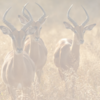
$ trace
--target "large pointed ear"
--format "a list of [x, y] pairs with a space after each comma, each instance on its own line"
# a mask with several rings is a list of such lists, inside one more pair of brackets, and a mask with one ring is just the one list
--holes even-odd
[[31, 35], [35, 33], [36, 31], [36, 29], [31, 27], [31, 25], [26, 31], [27, 36], [28, 35]]
[[85, 27], [85, 31], [88, 30], [92, 30], [93, 28], [96, 24], [93, 24]]
[[0, 26], [0, 28], [4, 35], [5, 34], [11, 34], [10, 28], [9, 30], [8, 28], [4, 26]]
[[64, 21], [65, 22], [63, 22], [66, 28], [69, 29], [71, 29], [74, 33], [74, 28], [68, 23]]
[[28, 22], [25, 18], [20, 15], [18, 15], [18, 17], [21, 23], [24, 25]]

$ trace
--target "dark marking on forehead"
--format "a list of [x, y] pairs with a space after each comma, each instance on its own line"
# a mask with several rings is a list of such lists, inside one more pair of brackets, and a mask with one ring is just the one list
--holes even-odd
[[82, 26], [76, 26], [75, 29], [77, 34], [76, 34], [79, 39], [83, 39], [83, 35], [84, 27]]
[[79, 26], [79, 33], [81, 38], [83, 38], [83, 28], [84, 30], [83, 26]]
[[13, 36], [14, 35], [19, 46], [21, 45], [21, 42], [24, 36], [26, 35], [24, 31], [20, 30], [20, 31], [13, 32]]
[[17, 37], [18, 35], [17, 40], [19, 47], [20, 45], [20, 32], [18, 32]]

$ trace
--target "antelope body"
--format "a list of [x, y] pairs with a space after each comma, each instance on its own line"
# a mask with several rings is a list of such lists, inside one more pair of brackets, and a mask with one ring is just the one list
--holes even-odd
[[[31, 58], [35, 63], [36, 67], [36, 73], [38, 77], [39, 81], [40, 81], [41, 76], [43, 67], [45, 65], [47, 58], [47, 50], [45, 45], [43, 41], [40, 36], [40, 32], [42, 25], [46, 19], [46, 14], [42, 7], [38, 4], [36, 3], [42, 10], [44, 13], [44, 14], [39, 20], [35, 22], [34, 20], [29, 28], [30, 31], [29, 31], [31, 35], [30, 36], [26, 41], [25, 44], [24, 50], [28, 53]], [[26, 18], [24, 18], [21, 16], [20, 15], [18, 16], [22, 24], [25, 24], [29, 19], [29, 18], [25, 13], [23, 9], [23, 16]]]
[[[83, 8], [87, 16], [87, 18], [85, 22], [80, 26], [69, 16], [69, 13], [72, 7], [73, 6], [71, 6], [68, 11], [67, 16], [69, 20], [74, 26], [74, 27], [69, 24], [68, 22], [64, 22], [65, 26], [67, 29], [71, 29], [74, 33], [73, 36], [73, 40], [69, 40], [65, 38], [60, 40], [57, 44], [56, 47], [54, 54], [54, 62], [56, 66], [58, 69], [60, 75], [63, 80], [65, 80], [66, 77], [64, 73], [65, 72], [70, 71], [68, 70], [73, 69], [74, 73], [76, 73], [79, 67], [80, 57], [80, 47], [82, 43], [83, 45], [84, 41], [84, 34], [86, 30], [92, 30], [92, 28], [97, 24], [93, 24], [85, 27], [85, 26], [89, 20], [89, 17], [85, 9]], [[73, 80], [72, 91], [72, 96], [74, 99], [74, 93], [75, 79]]]
[[6, 15], [10, 9], [7, 10], [4, 15], [3, 20], [3, 22], [11, 29], [9, 29], [4, 26], [0, 26], [0, 28], [4, 34], [5, 34], [9, 35], [12, 39], [13, 47], [13, 51], [10, 52], [6, 57], [3, 64], [1, 71], [1, 75], [4, 82], [7, 86], [9, 92], [12, 98], [12, 100], [15, 100], [16, 98], [16, 91], [14, 90], [18, 89], [22, 89], [24, 94], [27, 94], [30, 99], [28, 100], [31, 100], [32, 99], [30, 93], [32, 84], [34, 81], [35, 69], [35, 65], [33, 61], [31, 59], [28, 54], [23, 51], [25, 39], [28, 34], [29, 36], [28, 31], [30, 30], [26, 30], [32, 22], [32, 19], [30, 14], [26, 8], [24, 7], [28, 13], [30, 17], [30, 21], [26, 24], [23, 27], [20, 31], [17, 31], [17, 29], [7, 21], [5, 19]]
[[84, 34], [86, 30], [92, 30], [92, 28], [97, 24], [93, 24], [85, 27], [85, 26], [89, 20], [89, 17], [85, 9], [83, 8], [87, 16], [87, 19], [86, 20], [81, 26], [77, 25], [77, 24], [74, 20], [70, 18], [69, 13], [72, 7], [73, 6], [71, 6], [68, 11], [67, 16], [69, 20], [74, 26], [74, 27], [69, 24], [70, 23], [64, 22], [65, 26], [67, 29], [71, 29], [74, 33], [73, 40], [69, 40], [65, 38], [60, 40], [56, 46], [56, 48], [54, 54], [54, 62], [57, 67], [58, 67], [59, 71], [67, 70], [71, 68], [73, 68], [76, 72], [79, 66], [80, 54], [79, 49], [80, 51], [80, 45], [84, 43]]

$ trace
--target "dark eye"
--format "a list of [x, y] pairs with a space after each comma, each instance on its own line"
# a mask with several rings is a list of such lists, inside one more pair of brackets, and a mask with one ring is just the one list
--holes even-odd
[[12, 36], [11, 37], [14, 41], [14, 36]]
[[78, 31], [74, 30], [75, 33], [78, 33], [76, 32]]

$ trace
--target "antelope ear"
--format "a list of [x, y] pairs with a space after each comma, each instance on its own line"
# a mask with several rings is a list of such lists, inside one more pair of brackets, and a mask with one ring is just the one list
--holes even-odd
[[10, 28], [9, 30], [8, 28], [4, 26], [0, 26], [0, 28], [4, 35], [5, 34], [11, 34]]
[[91, 24], [93, 25], [86, 26], [85, 29], [86, 30], [92, 30], [93, 28], [96, 24]]
[[37, 31], [33, 28], [29, 27], [26, 31], [26, 34], [29, 35], [33, 34]]
[[67, 22], [63, 22], [66, 28], [69, 29], [71, 29], [74, 33], [74, 28]]
[[27, 20], [23, 17], [20, 15], [18, 15], [18, 17], [21, 23], [24, 25], [27, 23]]

